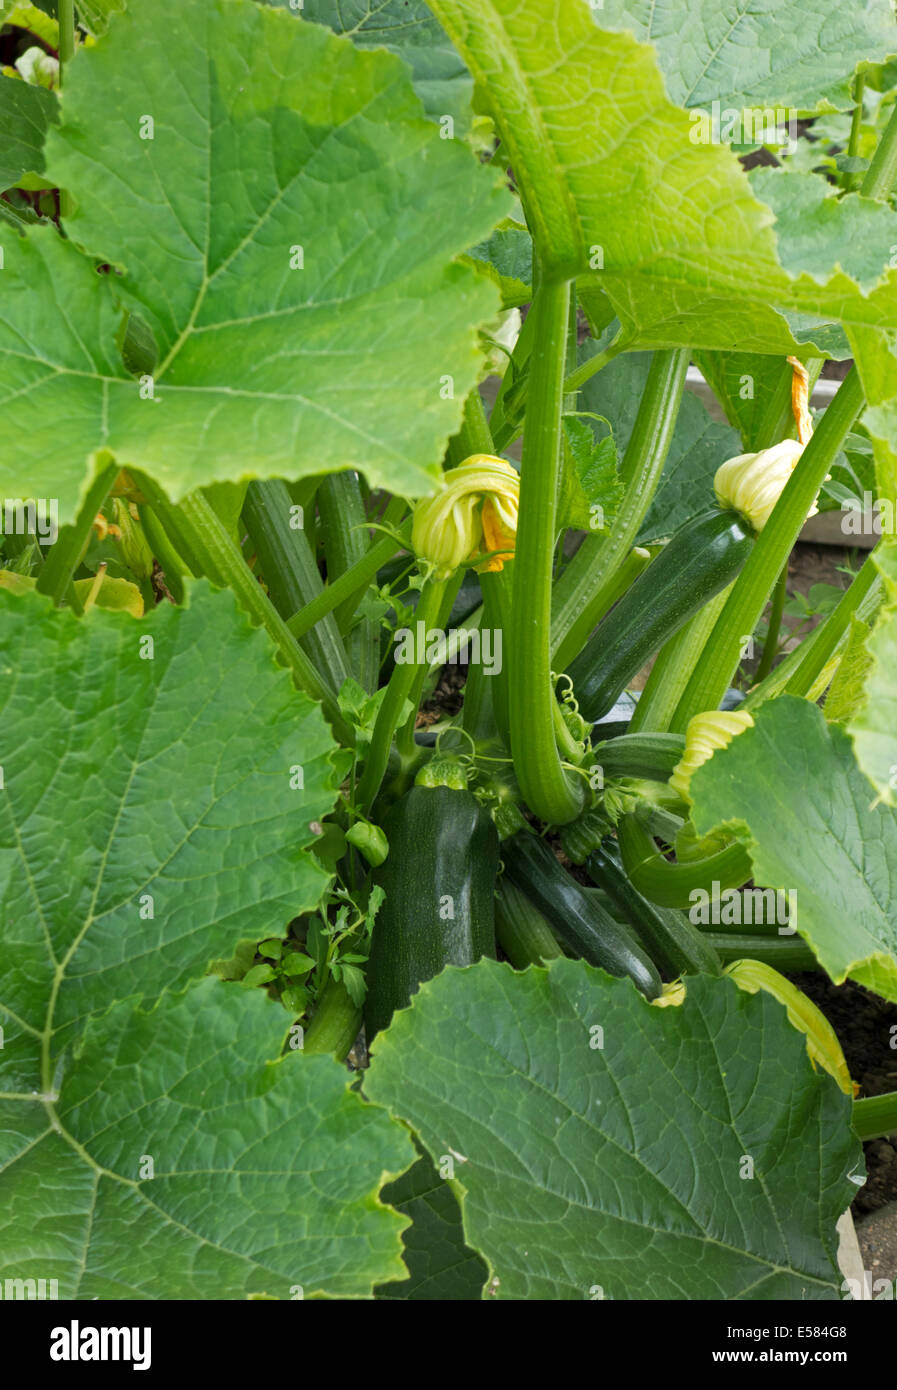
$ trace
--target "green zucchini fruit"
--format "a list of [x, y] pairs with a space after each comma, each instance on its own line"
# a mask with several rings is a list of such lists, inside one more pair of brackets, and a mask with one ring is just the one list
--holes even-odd
[[685, 748], [685, 739], [682, 734], [645, 732], [641, 733], [625, 733], [613, 739], [602, 741], [593, 745], [593, 766], [600, 766], [605, 777], [633, 777], [666, 782], [683, 755]]
[[604, 890], [632, 928], [658, 967], [671, 978], [690, 973], [721, 974], [721, 960], [707, 939], [682, 912], [658, 906], [645, 899], [629, 880], [613, 842], [606, 841], [589, 855], [585, 863], [586, 870], [596, 885]]
[[650, 1000], [662, 992], [662, 981], [653, 962], [632, 934], [608, 913], [595, 891], [583, 887], [562, 867], [547, 844], [530, 830], [517, 832], [501, 846], [507, 877], [520, 888], [545, 917], [562, 941], [575, 954], [617, 976], [627, 975]]
[[593, 723], [603, 717], [613, 706], [626, 685], [656, 651], [716, 594], [729, 585], [741, 570], [754, 546], [754, 532], [736, 511], [714, 509], [684, 523], [601, 622], [587, 645], [567, 668], [582, 714]]
[[495, 915], [497, 939], [504, 953], [516, 969], [523, 969], [530, 965], [542, 966], [547, 960], [563, 957], [563, 952], [546, 918], [530, 901], [523, 891], [505, 875], [499, 882], [496, 892]]
[[440, 786], [414, 786], [389, 809], [382, 824], [389, 843], [389, 856], [371, 875], [386, 894], [375, 921], [367, 971], [368, 991], [365, 1003], [365, 1019], [368, 1042], [389, 1023], [394, 1011], [406, 1007], [419, 985], [439, 973], [445, 965], [467, 966], [484, 956], [495, 957], [494, 894], [500, 843], [490, 816], [469, 791]]

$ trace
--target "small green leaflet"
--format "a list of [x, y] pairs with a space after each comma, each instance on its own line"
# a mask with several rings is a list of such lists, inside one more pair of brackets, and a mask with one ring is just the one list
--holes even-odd
[[58, 100], [55, 94], [42, 87], [31, 85], [15, 78], [3, 76], [0, 80], [0, 129], [2, 136], [0, 147], [0, 191], [5, 191], [17, 183], [26, 174], [42, 174], [44, 169], [43, 147], [49, 123], [58, 119]]
[[747, 995], [728, 980], [690, 976], [683, 1005], [656, 1009], [631, 984], [578, 961], [560, 959], [522, 973], [488, 960], [463, 970], [449, 968], [426, 984], [377, 1040], [364, 1091], [410, 1125], [460, 1193], [465, 1238], [490, 1266], [486, 1297], [498, 1299], [838, 1299], [836, 1222], [856, 1192], [848, 1175], [861, 1168], [861, 1150], [850, 1129], [850, 1102], [829, 1075], [812, 1071], [803, 1038], [770, 995]]
[[618, 473], [616, 446], [611, 432], [596, 440], [588, 421], [569, 415], [564, 417], [564, 427], [566, 448], [561, 500], [559, 504], [559, 526], [591, 531], [607, 530], [611, 526], [623, 494], [623, 486]]
[[[63, 523], [75, 514], [91, 452], [106, 445], [121, 463], [149, 473], [174, 500], [212, 482], [359, 468], [370, 481], [413, 496], [432, 490], [445, 445], [460, 423], [463, 399], [477, 379], [481, 358], [477, 330], [499, 310], [496, 288], [455, 257], [488, 235], [510, 206], [499, 172], [485, 169], [461, 140], [444, 140], [423, 115], [402, 62], [381, 50], [361, 51], [323, 27], [245, 0], [212, 0], [193, 8], [176, 0], [136, 0], [93, 47], [78, 51], [66, 79], [61, 126], [51, 128], [46, 147], [47, 175], [71, 193], [77, 208], [66, 224], [69, 242], [45, 226], [22, 238], [0, 230], [4, 261], [0, 322], [0, 399], [6, 428], [21, 444], [0, 466], [0, 492], [57, 497]], [[116, 346], [123, 306], [140, 316], [155, 340], [159, 361], [152, 375], [129, 376]], [[117, 270], [98, 276], [94, 257]]]
[[508, 217], [500, 223], [490, 237], [470, 251], [469, 256], [498, 286], [502, 295], [502, 307], [506, 309], [529, 303], [532, 297], [532, 240], [524, 224]]
[[112, 18], [126, 9], [125, 0], [78, 0], [77, 5], [78, 18], [81, 25], [93, 36], [99, 36], [105, 33]]

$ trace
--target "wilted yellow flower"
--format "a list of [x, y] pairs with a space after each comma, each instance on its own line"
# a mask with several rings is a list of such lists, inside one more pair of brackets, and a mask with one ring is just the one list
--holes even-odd
[[653, 1006], [662, 1007], [679, 1006], [684, 1002], [686, 995], [686, 987], [683, 980], [679, 979], [664, 984], [660, 995], [650, 1001]]
[[808, 1053], [814, 1066], [818, 1063], [834, 1077], [842, 1091], [853, 1098], [858, 1088], [851, 1080], [849, 1070], [836, 1034], [828, 1021], [813, 1002], [791, 982], [769, 965], [753, 959], [743, 959], [729, 964], [724, 973], [732, 978], [741, 989], [753, 993], [762, 988], [786, 1006], [788, 1018], [792, 1025], [806, 1035]]
[[[511, 465], [496, 456], [476, 454], [444, 474], [444, 490], [432, 498], [423, 499], [415, 508], [412, 535], [412, 546], [417, 556], [433, 564], [437, 578], [445, 578], [463, 563], [492, 551], [513, 551], [516, 539], [519, 501], [519, 477]], [[481, 571], [500, 571], [513, 554], [491, 555], [475, 568]]]
[[726, 747], [736, 735], [753, 725], [752, 715], [744, 711], [707, 711], [694, 716], [689, 722], [686, 732], [686, 744], [682, 757], [674, 769], [669, 781], [669, 787], [685, 800], [689, 801], [689, 785], [694, 771], [711, 757], [716, 750]]

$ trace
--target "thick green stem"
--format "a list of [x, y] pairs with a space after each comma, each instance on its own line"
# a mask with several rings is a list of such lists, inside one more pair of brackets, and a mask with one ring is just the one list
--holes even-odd
[[164, 529], [149, 504], [143, 504], [140, 509], [141, 522], [152, 553], [161, 568], [163, 580], [171, 596], [178, 605], [184, 601], [184, 578], [188, 568], [171, 543]]
[[[414, 660], [396, 662], [380, 706], [365, 761], [363, 774], [356, 791], [356, 808], [361, 815], [367, 814], [377, 794], [387, 767], [394, 734], [401, 718], [404, 705], [414, 687], [420, 666], [427, 667], [425, 652], [427, 631], [437, 626], [443, 598], [448, 581], [435, 579], [425, 581], [415, 613], [415, 625], [412, 629]], [[419, 633], [423, 634], [423, 642], [417, 641]]]
[[65, 65], [73, 58], [75, 49], [75, 35], [74, 0], [58, 0], [58, 10], [59, 42], [58, 51], [60, 64]]
[[717, 952], [724, 965], [740, 959], [751, 959], [761, 961], [780, 971], [793, 971], [816, 970], [820, 968], [811, 948], [798, 937], [775, 937], [759, 934], [712, 932], [702, 932], [703, 937]]
[[752, 877], [752, 865], [745, 846], [737, 841], [705, 859], [675, 863], [665, 859], [650, 834], [634, 814], [628, 814], [620, 821], [617, 834], [626, 871], [635, 888], [651, 901], [663, 906], [685, 908], [692, 906], [694, 893], [701, 891], [712, 893], [715, 884], [718, 892], [740, 887]]
[[524, 800], [541, 819], [553, 824], [565, 824], [579, 814], [584, 796], [580, 780], [572, 781], [562, 766], [554, 735], [554, 693], [551, 679], [550, 634], [553, 569], [562, 418], [563, 375], [570, 289], [569, 283], [542, 283], [531, 311], [535, 318], [521, 478], [520, 504], [507, 658], [511, 753]]
[[[417, 668], [412, 685], [407, 695], [412, 707], [410, 714], [398, 732], [396, 740], [398, 750], [403, 760], [413, 760], [415, 753], [415, 735], [416, 723], [423, 690], [429, 671], [428, 663], [424, 663]], [[446, 583], [442, 599], [434, 626], [441, 632], [445, 632], [452, 608], [464, 578], [464, 570], [460, 570]]]
[[880, 574], [869, 556], [835, 608], [822, 623], [759, 684], [752, 689], [742, 707], [747, 711], [752, 711], [769, 698], [783, 692], [797, 696], [806, 696], [825, 666], [843, 641], [853, 615], [865, 621], [871, 620], [879, 604], [883, 587]]
[[622, 596], [650, 562], [651, 552], [642, 547], [634, 547], [625, 557], [616, 572], [587, 602], [554, 653], [553, 658], [553, 668], [559, 673], [563, 671], [586, 644], [593, 630], [604, 616]]
[[[358, 476], [353, 470], [329, 475], [324, 479], [317, 492], [318, 510], [326, 560], [328, 580], [335, 580], [366, 556], [369, 548], [364, 501]], [[346, 643], [347, 656], [353, 675], [370, 695], [376, 690], [379, 671], [379, 626], [372, 619], [363, 617], [351, 630]], [[336, 608], [335, 622], [341, 630], [350, 623], [355, 610], [353, 595]]]
[[845, 438], [864, 405], [862, 386], [853, 367], [826, 411], [817, 430], [809, 441], [742, 571], [734, 585], [680, 703], [676, 720], [680, 722], [702, 712], [717, 709], [736, 671], [744, 641], [755, 630], [771, 591], [785, 564], [807, 516]]
[[355, 1005], [342, 983], [331, 977], [325, 986], [312, 1019], [304, 1035], [302, 1051], [307, 1055], [328, 1054], [335, 1056], [340, 1062], [344, 1059], [358, 1036], [362, 1021], [362, 1009]]
[[[502, 646], [502, 666], [488, 674], [483, 663], [469, 669], [465, 690], [462, 716], [464, 729], [475, 739], [489, 735], [493, 724], [506, 748], [510, 746], [507, 667], [505, 656], [505, 638], [508, 630], [510, 606], [510, 575], [507, 569], [500, 572], [485, 572], [480, 577], [483, 605], [481, 628], [500, 635]], [[499, 638], [494, 637], [493, 647], [496, 652]]]
[[[319, 596], [303, 607], [288, 620], [287, 627], [294, 637], [301, 637], [347, 599], [363, 593], [376, 576], [379, 569], [403, 547], [402, 542], [390, 536], [385, 536], [373, 544], [363, 558], [346, 571], [336, 580], [325, 587]], [[410, 542], [410, 526], [407, 526], [405, 540]]]
[[[855, 104], [852, 116], [851, 126], [847, 150], [847, 157], [854, 160], [857, 156], [863, 113], [863, 100], [866, 78], [865, 73], [859, 72], [855, 80], [854, 95]], [[853, 191], [860, 182], [859, 175], [853, 172], [847, 172], [844, 181], [845, 191]]]
[[677, 707], [710, 633], [727, 599], [731, 585], [713, 598], [664, 644], [657, 657], [647, 682], [641, 693], [628, 730], [633, 733], [643, 730], [659, 732], [671, 731], [682, 732], [675, 719]]
[[895, 107], [879, 142], [870, 166], [863, 179], [860, 190], [863, 196], [870, 198], [885, 199], [890, 192], [897, 178], [897, 107]]
[[80, 614], [81, 607], [74, 593], [72, 581], [90, 537], [91, 528], [117, 476], [119, 465], [113, 460], [101, 467], [90, 487], [74, 523], [62, 528], [39, 573], [36, 586], [38, 591], [51, 597], [57, 606], [67, 599], [75, 611]]
[[292, 673], [298, 687], [322, 705], [323, 711], [337, 738], [347, 746], [354, 746], [354, 732], [341, 716], [335, 694], [325, 683], [297, 642], [246, 563], [238, 546], [201, 490], [193, 493], [174, 506], [156, 484], [145, 475], [138, 475], [140, 487], [178, 551], [195, 557], [201, 571], [215, 584], [232, 589], [239, 602], [253, 620], [267, 630]]
[[567, 375], [564, 382], [564, 395], [575, 395], [589, 379], [598, 372], [619, 354], [627, 344], [622, 339], [612, 343], [603, 351], [587, 359]]
[[897, 1130], [897, 1092], [889, 1092], [882, 1095], [861, 1098], [853, 1102], [852, 1113], [852, 1126], [858, 1138], [864, 1141], [889, 1135]]
[[778, 649], [778, 644], [787, 592], [788, 565], [787, 560], [779, 576], [774, 590], [769, 620], [767, 636], [762, 655], [755, 677], [757, 683], [763, 680], [772, 668]]
[[458, 434], [449, 441], [448, 459], [451, 466], [458, 466], [467, 458], [476, 453], [495, 454], [492, 436], [479, 390], [476, 386], [469, 394], [465, 401], [462, 427]]
[[[58, 79], [60, 87], [64, 86], [66, 67], [74, 56], [76, 33], [74, 6], [74, 0], [58, 0], [57, 15], [59, 36], [58, 41], [59, 72]], [[59, 194], [59, 210], [63, 220], [72, 214], [72, 200], [68, 190], [62, 189]]]
[[655, 493], [672, 438], [686, 378], [689, 356], [687, 348], [655, 352], [633, 431], [622, 462], [622, 472], [625, 494], [609, 536], [587, 536], [556, 586], [551, 627], [551, 650], [557, 654], [568, 634], [588, 607], [592, 612], [605, 610], [617, 570], [630, 551]]
[[[252, 481], [247, 488], [242, 514], [271, 601], [283, 619], [319, 595], [323, 587], [315, 558], [303, 529], [295, 527], [296, 516], [288, 489], [281, 480]], [[338, 691], [348, 675], [346, 651], [332, 615], [328, 616], [303, 637], [301, 644], [312, 663], [334, 690]]]

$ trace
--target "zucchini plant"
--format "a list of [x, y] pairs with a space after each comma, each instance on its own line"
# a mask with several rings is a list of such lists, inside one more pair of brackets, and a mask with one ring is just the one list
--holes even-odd
[[[818, 24], [813, 0], [740, 17], [719, 42], [710, 1], [670, 0], [663, 18], [628, 0], [266, 0], [94, 0], [35, 6], [0, 0], [0, 664], [0, 1281], [56, 1279], [63, 1298], [840, 1299], [837, 1226], [864, 1178], [861, 1141], [897, 1130], [897, 1094], [862, 1096], [830, 1024], [789, 975], [816, 970], [897, 1003], [897, 543], [882, 525], [811, 626], [784, 642], [788, 560], [810, 515], [897, 507], [897, 30], [889, 0], [847, 0], [836, 28]], [[810, 410], [813, 387], [829, 361], [847, 364], [825, 408]], [[794, 150], [749, 118], [771, 107], [796, 128]], [[713, 416], [689, 385], [693, 368], [716, 398]]]

